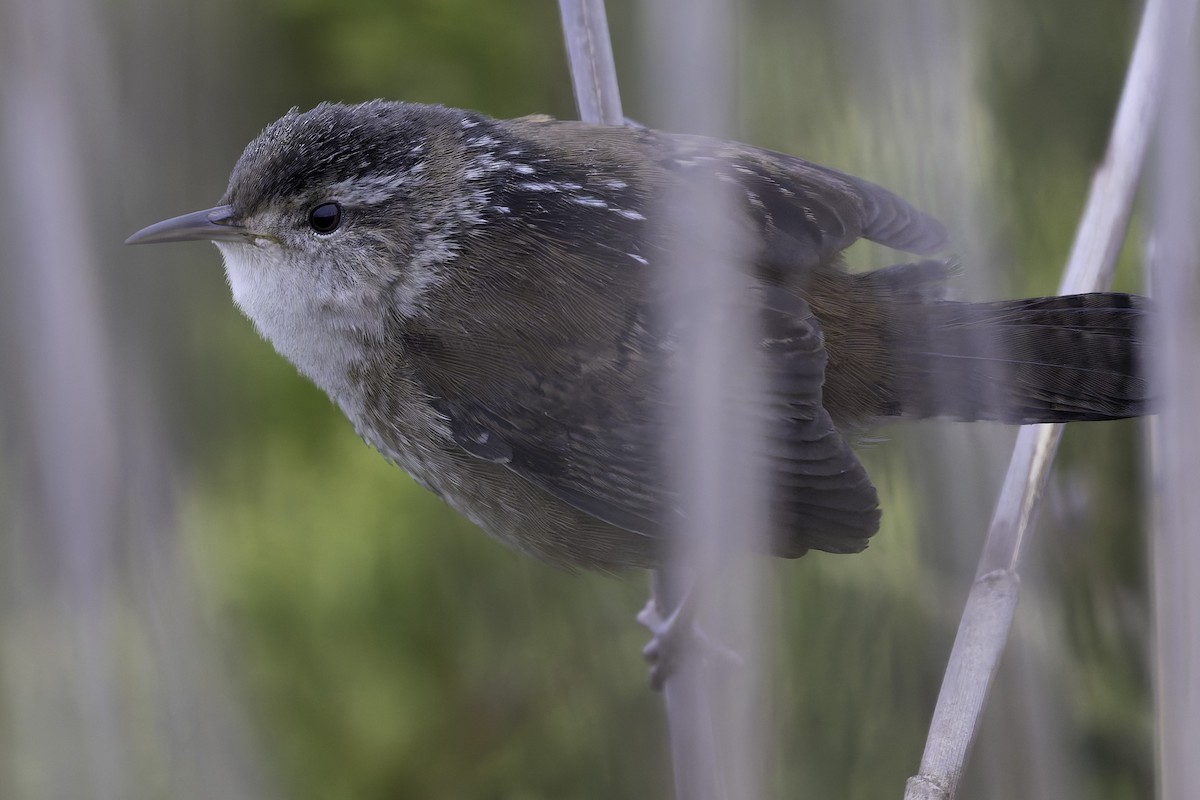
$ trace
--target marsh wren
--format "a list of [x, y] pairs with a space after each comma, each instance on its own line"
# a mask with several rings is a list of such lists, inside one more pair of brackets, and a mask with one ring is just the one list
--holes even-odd
[[881, 522], [876, 491], [843, 434], [889, 418], [945, 417], [1021, 423], [1115, 419], [1147, 412], [1140, 339], [1146, 301], [1132, 294], [1102, 293], [971, 304], [940, 299], [949, 262], [927, 259], [864, 273], [847, 272], [841, 253], [859, 238], [924, 256], [944, 246], [943, 226], [878, 185], [797, 158], [717, 139], [532, 117], [501, 122], [472, 111], [378, 100], [360, 105], [323, 104], [303, 114], [293, 109], [245, 148], [219, 206], [155, 224], [131, 236], [128, 243], [212, 240], [221, 251], [234, 301], [268, 341], [337, 403], [363, 439], [485, 530], [521, 550], [567, 566], [613, 568], [656, 565], [666, 518], [678, 509], [658, 453], [671, 408], [663, 383], [678, 342], [655, 310], [655, 279], [679, 234], [656, 216], [672, 183], [701, 172], [729, 186], [752, 256], [744, 267], [745, 296], [761, 324], [760, 356], [766, 375], [766, 438], [773, 553], [794, 558], [813, 548], [843, 554], [862, 550]]

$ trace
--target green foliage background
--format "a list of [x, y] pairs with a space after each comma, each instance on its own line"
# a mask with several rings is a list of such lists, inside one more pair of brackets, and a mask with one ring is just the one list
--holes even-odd
[[[226, 633], [229, 663], [275, 778], [294, 798], [593, 798], [669, 796], [669, 770], [660, 700], [647, 691], [634, 614], [646, 596], [643, 576], [567, 575], [510, 554], [462, 521], [359, 442], [334, 408], [265, 345], [231, 307], [220, 286], [215, 253], [194, 255], [202, 279], [164, 278], [159, 297], [176, 294], [180, 338], [161, 347], [176, 376], [170, 421], [193, 465], [182, 485], [189, 557], [210, 623]], [[778, 796], [895, 797], [918, 763], [928, 718], [990, 506], [980, 503], [974, 527], [937, 536], [930, 521], [957, 485], [922, 481], [943, 428], [885, 431], [891, 441], [866, 452], [887, 504], [884, 530], [866, 554], [852, 558], [818, 556], [766, 568], [777, 608], [769, 722], [777, 742], [764, 761]], [[266, 0], [236, 8], [237, 25], [191, 22], [197, 42], [177, 57], [199, 61], [189, 115], [210, 151], [185, 169], [191, 177], [174, 190], [180, 211], [209, 204], [245, 140], [292, 105], [383, 96], [472, 107], [498, 116], [573, 110], [555, 3], [482, 0]], [[1024, 757], [1008, 709], [1030, 699], [1011, 671], [1015, 660], [1040, 677], [1058, 741], [1081, 797], [1139, 798], [1150, 794], [1143, 541], [1137, 497], [1136, 422], [1071, 430], [1048, 507], [1014, 642], [972, 768], [975, 796], [1041, 796], [1036, 780], [1018, 768]], [[1011, 294], [1053, 291], [1093, 167], [1101, 156], [1131, 37], [1134, 7], [1123, 0], [970, 2], [986, 128], [991, 226], [1014, 267], [998, 279]], [[743, 138], [861, 172], [855, 70], [860, 59], [834, 2], [746, 1], [738, 40]], [[628, 2], [609, 3], [630, 115], [653, 124], [656, 114], [640, 97], [639, 20]], [[910, 118], [905, 136], [919, 148], [923, 118]]]

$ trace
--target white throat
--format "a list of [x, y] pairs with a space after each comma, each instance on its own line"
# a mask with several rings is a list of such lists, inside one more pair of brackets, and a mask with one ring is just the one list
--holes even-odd
[[334, 292], [304, 271], [302, 265], [286, 263], [273, 245], [251, 245], [216, 243], [223, 255], [227, 278], [235, 303], [276, 350], [323, 390], [348, 413], [352, 413], [353, 386], [349, 378], [350, 368], [361, 360], [363, 334], [369, 334], [381, 326], [381, 320], [369, 318], [362, 308], [341, 307]]

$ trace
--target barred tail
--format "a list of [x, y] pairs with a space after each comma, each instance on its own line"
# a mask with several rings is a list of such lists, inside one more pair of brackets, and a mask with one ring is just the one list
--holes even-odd
[[1142, 345], [1147, 300], [1134, 294], [1094, 293], [985, 303], [938, 301], [922, 304], [926, 324], [910, 327], [895, 344], [896, 364], [893, 413], [919, 417], [943, 416], [965, 420], [995, 420], [1016, 424], [1119, 419], [1148, 413], [1149, 400]]

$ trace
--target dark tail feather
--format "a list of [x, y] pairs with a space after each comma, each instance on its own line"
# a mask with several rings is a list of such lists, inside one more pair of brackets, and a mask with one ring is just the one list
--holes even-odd
[[1147, 414], [1149, 403], [1142, 344], [1147, 301], [1140, 296], [1116, 293], [1087, 294], [984, 303], [938, 301], [922, 305], [926, 325], [898, 344], [897, 396], [900, 414], [921, 417], [949, 417], [965, 420], [995, 420], [1018, 424], [1119, 419]]

